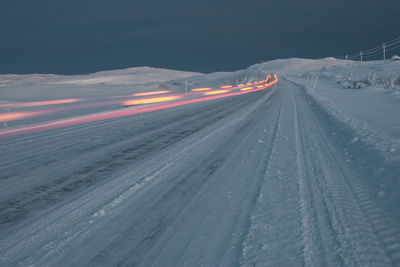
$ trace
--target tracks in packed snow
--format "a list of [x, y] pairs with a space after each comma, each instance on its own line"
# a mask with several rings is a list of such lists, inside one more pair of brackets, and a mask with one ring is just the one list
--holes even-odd
[[[306, 101], [297, 101], [293, 98], [296, 110], [299, 137], [297, 140], [298, 162], [304, 161], [300, 166], [299, 179], [304, 181], [304, 187], [308, 189], [303, 196], [305, 205], [302, 209], [303, 218], [305, 265], [392, 265], [398, 260], [391, 256], [391, 252], [382, 242], [382, 238], [376, 230], [376, 226], [371, 223], [372, 219], [369, 209], [377, 199], [366, 190], [367, 182], [363, 176], [354, 171], [355, 167], [347, 154], [346, 148], [338, 146], [329, 138], [332, 133], [323, 128], [322, 113], [318, 120], [312, 109], [313, 104], [310, 100]], [[380, 214], [380, 218], [390, 218], [390, 214], [386, 214], [376, 207], [375, 212]], [[392, 224], [384, 223], [385, 227], [390, 227], [394, 234], [398, 229]], [[300, 98], [305, 92], [300, 89], [293, 96]]]
[[5, 146], [1, 155], [2, 166], [0, 180], [1, 184], [0, 215], [0, 224], [8, 224], [26, 215], [37, 207], [50, 205], [77, 191], [86, 189], [94, 184], [106, 181], [113, 174], [127, 167], [136, 165], [150, 156], [210, 125], [229, 116], [232, 112], [240, 112], [240, 107], [245, 106], [254, 101], [256, 96], [251, 95], [241, 98], [232, 98], [205, 105], [201, 105], [184, 113], [175, 110], [165, 111], [157, 117], [145, 115], [141, 115], [131, 118], [95, 123], [91, 126], [75, 127], [46, 132], [28, 137], [12, 138]]
[[[0, 263], [4, 265], [20, 264], [55, 265], [133, 265], [150, 266], [203, 265], [251, 266], [256, 265], [398, 265], [400, 261], [400, 227], [391, 213], [383, 207], [386, 202], [374, 194], [374, 190], [360, 171], [352, 151], [337, 141], [342, 129], [336, 129], [335, 135], [329, 130], [330, 116], [327, 111], [319, 109], [303, 89], [295, 84], [282, 80], [278, 86], [268, 91], [207, 103], [128, 118], [57, 130], [44, 136], [36, 135], [19, 139], [11, 139], [5, 150], [17, 148], [15, 158], [3, 158], [13, 167], [21, 166], [21, 171], [10, 171], [0, 182], [15, 190], [2, 195], [18, 201], [1, 203], [6, 208], [0, 212], [3, 221], [7, 214], [15, 216], [10, 222], [23, 222], [13, 228], [13, 232], [0, 234]], [[23, 155], [25, 145], [31, 148], [39, 164], [48, 164], [48, 170], [33, 168], [30, 176], [34, 181], [25, 189], [22, 185], [26, 180], [23, 175], [29, 168], [30, 157]], [[35, 210], [37, 200], [41, 200], [47, 211], [42, 213], [42, 218], [32, 217], [28, 210]], [[54, 176], [60, 178], [64, 183], [52, 184]], [[53, 161], [43, 155], [48, 152], [54, 153]], [[64, 158], [71, 159], [69, 165], [62, 167]], [[56, 191], [64, 188], [72, 188], [63, 193]], [[47, 144], [45, 140], [51, 140], [55, 145]], [[93, 135], [93, 129], [102, 130]], [[74, 159], [77, 152], [82, 155]], [[59, 202], [51, 203], [55, 197]], [[373, 176], [368, 179], [381, 179]]]
[[[323, 116], [316, 117], [312, 101], [307, 98], [303, 89], [289, 82], [281, 81], [280, 88], [283, 111], [279, 121], [277, 136], [274, 140], [272, 155], [268, 163], [261, 190], [253, 211], [249, 233], [244, 243], [242, 265], [255, 265], [260, 262], [275, 265], [390, 265], [399, 263], [399, 226], [394, 225], [392, 217], [377, 205], [375, 196], [366, 189], [367, 181], [358, 173], [345, 148], [338, 146], [330, 137], [331, 133], [324, 128]], [[389, 235], [393, 238], [386, 240]], [[384, 244], [388, 240], [390, 244]]]

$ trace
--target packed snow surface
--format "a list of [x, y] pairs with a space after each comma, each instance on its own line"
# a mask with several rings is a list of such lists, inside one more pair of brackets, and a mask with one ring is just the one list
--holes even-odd
[[[277, 60], [254, 65], [245, 70], [207, 74], [191, 73], [149, 68], [136, 68], [76, 76], [40, 75], [0, 75], [0, 118], [4, 118], [0, 135], [0, 266], [284, 266], [395, 266], [400, 264], [400, 61], [355, 62], [327, 58], [322, 60], [294, 59]], [[9, 131], [35, 125], [127, 109], [119, 102], [136, 94], [161, 94], [187, 97], [186, 92], [196, 88], [206, 90], [264, 80], [269, 73], [277, 73], [278, 83], [263, 90], [142, 113], [17, 135], [5, 135]], [[159, 104], [144, 104], [151, 108]]]

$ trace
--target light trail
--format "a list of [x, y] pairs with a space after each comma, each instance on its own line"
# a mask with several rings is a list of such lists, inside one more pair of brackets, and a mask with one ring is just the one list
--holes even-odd
[[[274, 74], [274, 80], [267, 84], [262, 88], [254, 88], [251, 90], [242, 90], [234, 92], [230, 90], [217, 90], [220, 91], [225, 91], [225, 93], [213, 94], [198, 98], [188, 99], [166, 103], [162, 103], [157, 105], [139, 107], [131, 109], [113, 111], [82, 116], [50, 122], [47, 122], [38, 124], [0, 131], [0, 138], [8, 137], [54, 129], [93, 122], [130, 116], [137, 114], [139, 114], [156, 111], [197, 103], [245, 94], [263, 90], [277, 83], [279, 80], [276, 74]], [[206, 92], [203, 94], [209, 93], [213, 93], [211, 92]]]
[[227, 85], [225, 86], [220, 87], [223, 89], [230, 88], [234, 87], [231, 85]]
[[239, 90], [244, 91], [250, 90], [255, 88], [253, 87], [246, 87]]
[[205, 92], [204, 95], [212, 95], [226, 93], [231, 91], [229, 90], [215, 90], [217, 91], [213, 91]]
[[175, 100], [180, 99], [184, 96], [180, 96], [176, 95], [174, 96], [163, 97], [155, 98], [149, 98], [132, 100], [124, 101], [123, 104], [124, 106], [128, 106], [144, 104], [157, 103], [161, 102], [165, 102]]
[[32, 117], [44, 114], [46, 112], [42, 111], [33, 111], [31, 112], [14, 112], [4, 113], [0, 113], [0, 122], [7, 122], [16, 120], [20, 120], [26, 118]]
[[195, 92], [199, 92], [213, 90], [213, 88], [196, 88], [191, 90], [191, 91]]
[[147, 96], [151, 95], [164, 94], [172, 92], [169, 90], [162, 90], [164, 91], [160, 91], [144, 92], [132, 94], [132, 96]]
[[80, 98], [75, 98], [73, 99], [64, 99], [54, 100], [42, 101], [28, 102], [24, 102], [5, 104], [0, 104], [0, 107], [5, 108], [13, 108], [28, 107], [39, 106], [54, 105], [63, 104], [74, 103], [84, 100]]
[[143, 96], [147, 96], [160, 94], [164, 94], [174, 92], [170, 90], [164, 90], [162, 91], [156, 91], [142, 92], [136, 93], [129, 95], [111, 96], [108, 97], [111, 98], [131, 98], [133, 96], [138, 97]]

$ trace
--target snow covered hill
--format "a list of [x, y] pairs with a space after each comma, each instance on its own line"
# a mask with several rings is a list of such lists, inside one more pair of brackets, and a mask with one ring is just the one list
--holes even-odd
[[[400, 61], [353, 62], [328, 58], [322, 60], [285, 59], [256, 64], [244, 70], [206, 74], [180, 72], [148, 68], [136, 68], [76, 76], [36, 75], [0, 75], [0, 118], [8, 118], [0, 132], [0, 266], [115, 266], [257, 266], [400, 266], [400, 74]], [[40, 131], [22, 131], [12, 136], [3, 133], [36, 126]], [[278, 84], [262, 85], [272, 81], [272, 77], [261, 83], [270, 73], [279, 76]], [[121, 105], [127, 99], [134, 98], [139, 105], [131, 107]], [[64, 121], [63, 127], [49, 128], [39, 126]], [[108, 116], [129, 111], [129, 116]], [[96, 115], [107, 119], [91, 120]], [[134, 113], [135, 109], [147, 111]]]
[[192, 72], [187, 72], [156, 68], [144, 67], [136, 67], [120, 70], [104, 71], [86, 75], [69, 75], [69, 76], [49, 74], [28, 74], [24, 75], [6, 74], [0, 75], [0, 91], [1, 97], [0, 101], [25, 101], [40, 100], [54, 98], [77, 97], [98, 97], [116, 94], [126, 94], [134, 91], [157, 87], [166, 81], [185, 78], [199, 74]]

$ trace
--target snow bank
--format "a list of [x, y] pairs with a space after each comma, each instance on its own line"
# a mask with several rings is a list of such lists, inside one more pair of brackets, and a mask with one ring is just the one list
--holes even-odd
[[[326, 113], [335, 120], [338, 128], [346, 128], [346, 140], [354, 140], [370, 147], [374, 147], [374, 151], [378, 151], [386, 159], [396, 160], [400, 158], [400, 120], [398, 115], [400, 111], [400, 62], [386, 61], [356, 62], [327, 58], [318, 60], [298, 59], [292, 59], [280, 60], [264, 63], [263, 69], [275, 69], [280, 74], [281, 78], [289, 80], [303, 87], [310, 97], [310, 102], [315, 102], [314, 106], [319, 106], [318, 114]], [[345, 89], [360, 89], [364, 90], [342, 90]]]
[[391, 60], [393, 61], [397, 61], [400, 60], [400, 56], [396, 55], [392, 56]]
[[338, 84], [341, 88], [348, 89], [359, 89], [369, 87], [371, 87], [400, 90], [400, 63], [397, 61], [376, 61], [360, 62], [345, 60], [340, 60], [332, 58], [327, 58], [318, 60], [300, 59], [295, 58], [293, 59], [276, 60], [257, 66], [269, 71], [274, 70], [280, 74], [285, 76], [311, 79], [315, 79], [318, 74], [322, 77], [330, 80]]

